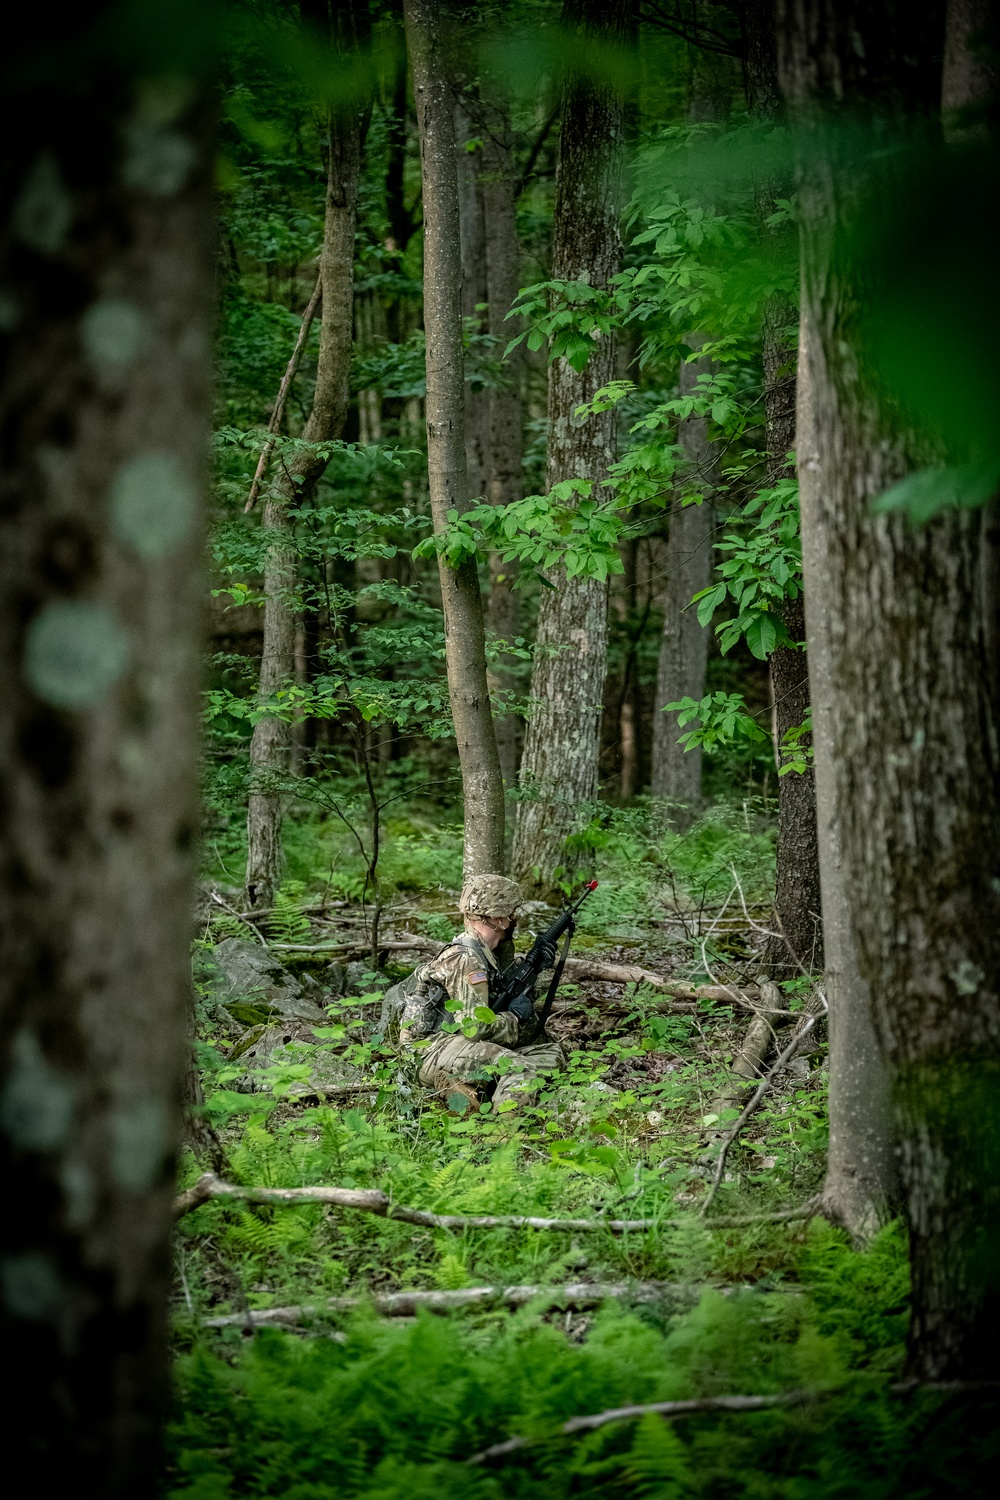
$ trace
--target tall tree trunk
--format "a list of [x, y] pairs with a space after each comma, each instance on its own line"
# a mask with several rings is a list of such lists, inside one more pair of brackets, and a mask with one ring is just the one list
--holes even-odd
[[[690, 415], [679, 423], [678, 439], [688, 459], [690, 484], [704, 489], [705, 497], [701, 504], [672, 509], [666, 554], [663, 630], [659, 655], [653, 733], [651, 784], [652, 795], [673, 805], [672, 819], [681, 830], [688, 828], [699, 813], [701, 800], [701, 751], [699, 746], [687, 751], [680, 745], [676, 714], [663, 711], [666, 704], [688, 696], [698, 701], [704, 696], [709, 640], [709, 630], [701, 626], [691, 602], [695, 594], [709, 585], [712, 575], [713, 491], [715, 470], [707, 418]], [[694, 392], [699, 376], [712, 372], [712, 360], [701, 356], [680, 366], [680, 395]], [[691, 334], [687, 340], [693, 349], [705, 342], [703, 334]]]
[[[331, 114], [328, 139], [329, 157], [323, 248], [321, 252], [322, 314], [314, 403], [302, 435], [305, 442], [322, 443], [341, 436], [349, 404], [348, 384], [353, 324], [354, 252], [361, 153], [367, 124], [367, 107], [362, 105]], [[287, 465], [266, 491], [262, 523], [270, 539], [264, 574], [264, 634], [258, 693], [259, 704], [268, 705], [294, 672], [295, 621], [291, 604], [296, 578], [296, 564], [288, 517], [289, 504], [302, 502], [314, 491], [326, 467], [327, 459], [308, 451]], [[282, 874], [282, 787], [288, 775], [293, 726], [285, 718], [265, 714], [254, 727], [250, 750], [251, 792], [248, 800], [246, 898], [249, 907], [271, 907]], [[341, 0], [327, 21], [327, 6], [313, 0], [302, 8], [303, 16], [329, 28], [331, 45], [343, 54], [356, 53], [367, 32], [367, 0]]]
[[[426, 338], [426, 412], [430, 501], [436, 534], [447, 530], [449, 510], [465, 510], [469, 502], [464, 431], [464, 369], [461, 316], [462, 271], [454, 115], [442, 41], [440, 0], [404, 0], [406, 31], [414, 82], [422, 167], [424, 226], [424, 318]], [[478, 574], [474, 559], [452, 569], [442, 557], [439, 565], [450, 699], [462, 774], [465, 818], [464, 866], [466, 878], [478, 873], [500, 873], [504, 867], [504, 794], [486, 675], [484, 620]]]
[[[545, 888], [557, 868], [574, 863], [565, 843], [574, 830], [581, 810], [597, 796], [601, 712], [607, 653], [607, 585], [591, 579], [567, 578], [561, 569], [553, 575], [540, 603], [531, 691], [535, 705], [528, 723], [520, 775], [525, 798], [518, 803], [511, 868], [520, 880]], [[553, 228], [552, 277], [604, 287], [620, 267], [619, 196], [624, 107], [622, 97], [609, 81], [571, 72], [564, 87]], [[578, 422], [574, 411], [615, 375], [615, 341], [610, 336], [600, 341], [583, 372], [577, 372], [561, 357], [549, 369], [547, 486], [576, 476], [601, 486], [616, 452], [613, 411]], [[562, 23], [595, 46], [625, 41], [632, 8], [629, 0], [565, 0]]]
[[[478, 335], [484, 331], [483, 309], [488, 297], [484, 207], [481, 180], [482, 145], [468, 150], [469, 143], [478, 136], [478, 130], [464, 101], [455, 104], [456, 162], [458, 185], [462, 276], [461, 310], [464, 323]], [[470, 497], [485, 498], [487, 483], [489, 432], [489, 389], [480, 383], [465, 381], [465, 423], [467, 480]], [[470, 364], [483, 357], [480, 349], [474, 352]]]
[[[493, 103], [486, 121], [481, 179], [484, 220], [488, 303], [487, 330], [496, 341], [493, 356], [498, 357], [517, 331], [516, 320], [505, 321], [520, 287], [520, 244], [518, 240], [516, 178], [508, 107]], [[487, 498], [494, 506], [505, 506], [523, 497], [523, 407], [522, 403], [523, 345], [519, 345], [505, 362], [503, 384], [490, 388], [487, 463]], [[490, 561], [490, 588], [486, 608], [486, 625], [492, 636], [510, 641], [517, 637], [520, 617], [516, 562], [504, 564], [495, 553]], [[496, 718], [498, 752], [505, 786], [512, 787], [516, 781], [518, 757], [518, 719], [512, 712]], [[511, 670], [514, 659], [501, 657], [490, 670], [490, 687], [496, 694], [513, 695], [518, 683]]]
[[6, 154], [2, 283], [6, 305], [0, 384], [4, 452], [0, 530], [0, 758], [4, 832], [0, 862], [1, 1156], [8, 1207], [3, 1216], [0, 1325], [12, 1379], [5, 1402], [6, 1421], [36, 1492], [115, 1500], [156, 1493], [160, 1484], [159, 1427], [167, 1395], [171, 1201], [184, 1083], [192, 856], [197, 838], [196, 767], [202, 538], [199, 525], [210, 412], [210, 348], [214, 236], [211, 150], [204, 101], [153, 86], [156, 59], [141, 59], [143, 85], [125, 74], [111, 5], [89, 3], [63, 18], [59, 42], [76, 61], [71, 90], [53, 60], [51, 12], [21, 15], [8, 63], [21, 85], [2, 105]]
[[[909, 1230], [913, 1296], [909, 1353], [911, 1374], [922, 1379], [989, 1378], [993, 1373], [1000, 1294], [995, 1248], [1000, 1230], [1000, 908], [1000, 771], [992, 697], [987, 687], [980, 596], [980, 517], [951, 511], [918, 531], [901, 518], [871, 518], [871, 501], [908, 470], [906, 442], [882, 418], [858, 369], [849, 267], [834, 257], [835, 238], [858, 182], [858, 156], [843, 161], [838, 137], [828, 135], [803, 176], [801, 193], [805, 308], [815, 331], [811, 360], [823, 529], [828, 539], [837, 806], [862, 973], [870, 985], [878, 1035], [890, 1069], [900, 1143], [900, 1166]], [[866, 104], [877, 119], [928, 106], [919, 69], [942, 36], [943, 6], [870, 7], [841, 27], [816, 30], [812, 4], [785, 0], [785, 91], [812, 110], [837, 98]]]
[[[822, 935], [814, 773], [811, 765], [804, 773], [790, 772], [778, 780], [779, 815], [776, 853], [775, 934], [768, 940], [761, 958], [761, 968], [773, 979], [792, 977], [822, 965]], [[788, 346], [785, 328], [795, 321], [795, 313], [783, 297], [774, 297], [765, 305], [762, 332], [767, 481], [771, 486], [787, 472], [786, 455], [795, 445], [796, 381], [793, 352]], [[751, 118], [763, 124], [778, 124], [784, 115], [778, 77], [774, 0], [748, 0], [744, 12], [746, 47], [745, 81], [748, 108]], [[778, 748], [788, 730], [801, 726], [810, 707], [808, 663], [805, 652], [781, 646], [769, 658]], [[756, 186], [756, 212], [760, 234], [767, 236], [766, 219], [773, 211], [782, 185], [766, 179]], [[792, 641], [804, 641], [803, 603], [800, 599], [787, 605], [784, 622]]]
[[835, 740], [837, 705], [832, 669], [833, 635], [837, 625], [836, 602], [830, 586], [828, 558], [832, 542], [823, 503], [827, 477], [821, 465], [813, 402], [813, 370], [817, 357], [808, 313], [804, 313], [800, 325], [797, 391], [797, 446], [808, 666], [813, 712], [814, 773], [824, 944], [824, 990], [829, 1012], [829, 1149], [822, 1201], [826, 1215], [862, 1242], [886, 1222], [899, 1198], [899, 1184], [893, 1142], [888, 1073], [877, 1041], [868, 986], [860, 973], [856, 938], [851, 915], [841, 827], [835, 788]]

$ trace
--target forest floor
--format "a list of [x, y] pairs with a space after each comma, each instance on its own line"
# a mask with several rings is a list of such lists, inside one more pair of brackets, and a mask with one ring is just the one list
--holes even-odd
[[[380, 916], [380, 975], [369, 968], [370, 909], [329, 894], [321, 903], [299, 890], [252, 930], [233, 890], [205, 885], [195, 946], [205, 1113], [222, 1143], [224, 1175], [247, 1188], [381, 1189], [395, 1205], [443, 1216], [520, 1216], [583, 1221], [576, 1229], [417, 1224], [324, 1202], [271, 1205], [213, 1198], [181, 1218], [176, 1243], [177, 1414], [172, 1431], [171, 1494], [201, 1500], [233, 1495], [334, 1496], [613, 1494], [755, 1496], [975, 1493], [948, 1487], [979, 1461], [961, 1422], [961, 1465], [949, 1458], [947, 1399], [892, 1393], [903, 1366], [908, 1287], [904, 1237], [893, 1224], [862, 1252], [822, 1219], [770, 1220], [765, 1216], [808, 1205], [826, 1169], [825, 1072], [822, 1040], [773, 1079], [764, 1101], [731, 1147], [717, 1197], [701, 1217], [723, 1138], [749, 1091], [734, 1087], [729, 1065], [747, 1027], [747, 1014], [720, 998], [701, 997], [681, 1008], [659, 987], [582, 977], [563, 987], [550, 1027], [569, 1059], [532, 1105], [496, 1115], [487, 1101], [462, 1113], [417, 1087], [377, 1028], [382, 988], [423, 957], [404, 934], [433, 945], [458, 927], [455, 890], [396, 891]], [[728, 890], [682, 888], [655, 866], [637, 902], [636, 869], [618, 859], [573, 949], [592, 961], [639, 965], [666, 979], [749, 986], [761, 940], [753, 886], [731, 858]], [[755, 1413], [704, 1412], [671, 1424], [641, 1413], [568, 1438], [557, 1435], [565, 1420], [637, 1403], [790, 1394], [791, 1405]], [[240, 995], [220, 984], [219, 965], [245, 963], [271, 969]], [[530, 1441], [478, 1464], [467, 1460], [514, 1435]], [[181, 1186], [188, 1189], [210, 1163], [187, 1156]], [[795, 981], [786, 990], [789, 1011], [805, 1005], [809, 986]], [[918, 1488], [915, 1466], [940, 1475], [942, 1488]], [[644, 1228], [615, 1232], [614, 1219], [649, 1220]], [[760, 1218], [745, 1227], [713, 1227], [713, 1219]], [[527, 925], [542, 927], [550, 915], [537, 906]]]

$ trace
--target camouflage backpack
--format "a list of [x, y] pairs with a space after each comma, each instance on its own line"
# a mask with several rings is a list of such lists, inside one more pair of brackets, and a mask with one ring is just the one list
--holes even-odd
[[398, 1047], [400, 1028], [405, 1011], [411, 1035], [415, 1038], [428, 1036], [438, 1030], [446, 1015], [445, 1006], [447, 991], [433, 980], [421, 978], [422, 964], [403, 980], [396, 983], [384, 994], [378, 1029], [387, 1044]]

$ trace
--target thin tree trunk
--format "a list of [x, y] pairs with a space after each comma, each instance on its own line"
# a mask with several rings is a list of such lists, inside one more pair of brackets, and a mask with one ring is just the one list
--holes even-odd
[[[567, 578], [561, 569], [553, 575], [540, 603], [531, 691], [535, 705], [528, 723], [520, 777], [524, 798], [519, 802], [511, 865], [517, 878], [543, 889], [551, 884], [555, 870], [573, 865], [578, 858], [566, 849], [582, 810], [597, 797], [601, 710], [607, 657], [607, 585], [592, 579]], [[620, 266], [619, 203], [624, 101], [611, 83], [571, 73], [564, 87], [553, 230], [552, 278], [606, 286]], [[573, 477], [592, 480], [598, 496], [616, 451], [613, 411], [577, 422], [575, 409], [615, 376], [615, 340], [609, 336], [600, 341], [582, 373], [559, 357], [549, 368], [547, 486]], [[624, 42], [632, 9], [628, 0], [566, 0], [562, 22], [595, 45]]]
[[108, 47], [113, 7], [91, 3], [61, 19], [60, 42], [75, 59], [72, 90], [59, 72], [36, 67], [52, 46], [52, 14], [26, 11], [7, 50], [22, 87], [2, 104], [6, 155], [2, 284], [12, 319], [5, 327], [0, 383], [4, 454], [0, 542], [0, 761], [5, 824], [0, 869], [0, 1013], [3, 1017], [0, 1154], [8, 1207], [2, 1218], [0, 1325], [10, 1377], [4, 1418], [34, 1492], [116, 1500], [157, 1493], [161, 1482], [159, 1430], [167, 1398], [171, 1196], [184, 1090], [192, 856], [197, 838], [196, 765], [202, 546], [200, 514], [211, 404], [210, 344], [214, 247], [212, 153], [203, 100], [142, 120], [136, 101], [148, 97]]
[[[778, 780], [779, 811], [776, 856], [776, 935], [768, 940], [761, 958], [762, 971], [778, 980], [822, 965], [822, 929], [820, 921], [820, 885], [814, 776], [811, 765], [804, 773], [790, 772]], [[762, 332], [767, 481], [772, 486], [787, 472], [786, 454], [795, 446], [796, 381], [793, 352], [788, 346], [785, 329], [797, 316], [784, 298], [774, 297], [765, 305]], [[750, 117], [763, 124], [778, 124], [784, 117], [778, 77], [774, 0], [748, 0], [744, 13], [746, 48], [745, 82]], [[808, 665], [805, 652], [779, 646], [768, 661], [775, 706], [776, 754], [780, 766], [780, 746], [787, 731], [803, 724], [810, 705]], [[767, 236], [766, 219], [773, 211], [782, 185], [767, 178], [756, 187], [756, 212], [760, 235]], [[785, 625], [793, 642], [804, 640], [803, 603], [797, 599], [785, 608]]]
[[834, 760], [837, 707], [832, 671], [832, 636], [837, 624], [828, 571], [829, 537], [823, 501], [826, 479], [820, 461], [813, 402], [813, 367], [817, 359], [807, 313], [801, 320], [798, 366], [797, 445], [808, 667], [812, 700], [816, 811], [824, 945], [824, 990], [828, 1008], [829, 1052], [829, 1152], [823, 1195], [824, 1213], [862, 1241], [885, 1223], [898, 1199], [899, 1185], [893, 1142], [888, 1075], [876, 1037], [868, 986], [861, 974], [849, 902], [840, 815], [837, 809]]
[[[823, 949], [815, 777], [812, 765], [803, 772], [791, 771], [778, 779], [778, 826], [776, 850], [775, 933], [768, 941], [761, 957], [761, 969], [774, 979], [795, 977], [822, 967]], [[782, 330], [793, 315], [786, 303], [775, 300], [766, 308], [762, 336], [765, 391], [765, 426], [768, 460], [768, 483], [773, 484], [787, 472], [786, 456], [795, 443], [796, 375], [788, 369], [791, 359]], [[780, 645], [768, 659], [775, 706], [776, 757], [787, 732], [804, 724], [810, 709], [809, 669], [806, 651]], [[805, 640], [804, 604], [802, 598], [785, 603], [783, 621], [793, 642]]]
[[[678, 437], [688, 459], [690, 483], [706, 491], [702, 504], [673, 508], [666, 551], [663, 629], [659, 656], [653, 730], [651, 788], [653, 796], [671, 804], [673, 822], [682, 830], [690, 826], [701, 808], [701, 751], [698, 746], [687, 752], [680, 744], [676, 713], [664, 712], [664, 705], [688, 696], [698, 701], [704, 696], [709, 640], [709, 630], [701, 626], [691, 602], [694, 595], [709, 585], [712, 574], [713, 493], [715, 468], [706, 417], [690, 416], [680, 421]], [[702, 357], [680, 365], [680, 394], [689, 396], [696, 388], [698, 376], [712, 372], [712, 360]], [[704, 343], [704, 335], [692, 333], [687, 340], [693, 349]]]
[[[494, 357], [498, 357], [518, 331], [517, 320], [505, 321], [520, 286], [520, 247], [517, 230], [516, 185], [508, 108], [494, 104], [487, 118], [483, 145], [482, 184], [487, 280], [487, 331], [495, 338]], [[494, 506], [505, 506], [523, 498], [523, 411], [521, 386], [523, 375], [523, 346], [519, 345], [504, 364], [504, 383], [489, 390], [487, 498]], [[490, 589], [486, 606], [486, 627], [493, 637], [511, 641], [518, 635], [520, 613], [516, 561], [504, 564], [495, 553], [490, 561]], [[512, 712], [496, 717], [498, 751], [505, 787], [516, 783], [519, 744], [518, 719]], [[513, 659], [501, 657], [489, 672], [492, 692], [510, 696], [517, 691], [517, 679], [512, 672]]]
[[[469, 501], [464, 432], [464, 365], [462, 344], [460, 228], [454, 117], [441, 37], [441, 10], [438, 0], [405, 0], [404, 11], [416, 102], [422, 166], [424, 225], [424, 309], [427, 379], [426, 410], [430, 501], [435, 532], [447, 530], [449, 511], [466, 509]], [[453, 569], [442, 558], [439, 565], [450, 699], [462, 774], [465, 811], [465, 876], [504, 870], [504, 795], [486, 675], [484, 620], [477, 567], [472, 559]]]
[[[315, 393], [312, 409], [302, 436], [309, 443], [327, 442], [341, 436], [349, 401], [348, 379], [352, 344], [354, 251], [361, 152], [367, 124], [367, 110], [358, 106], [330, 116], [329, 159], [323, 248], [321, 252], [322, 314]], [[314, 491], [326, 467], [327, 459], [308, 451], [289, 463], [267, 489], [262, 523], [271, 540], [264, 569], [264, 634], [258, 693], [259, 704], [269, 705], [294, 672], [295, 621], [291, 605], [296, 579], [296, 560], [288, 517], [289, 504], [302, 502]], [[265, 714], [254, 727], [250, 750], [251, 787], [247, 823], [248, 848], [245, 886], [247, 907], [273, 906], [282, 868], [282, 793], [289, 771], [293, 726], [284, 718]], [[329, 26], [332, 45], [342, 51], [355, 51], [366, 33], [367, 13], [363, 0], [342, 0], [327, 22], [326, 7], [315, 2], [316, 17]]]
[[[1000, 893], [995, 864], [1000, 840], [1000, 771], [980, 609], [980, 517], [951, 511], [918, 531], [902, 518], [871, 518], [871, 501], [908, 470], [911, 461], [903, 438], [883, 421], [858, 371], [851, 314], [855, 291], [831, 253], [834, 235], [855, 190], [858, 159], [840, 160], [836, 138], [828, 137], [804, 174], [801, 192], [805, 307], [815, 330], [812, 365], [820, 494], [831, 600], [836, 792], [861, 969], [870, 986], [879, 1039], [889, 1065], [900, 1140], [900, 1166], [910, 1237], [912, 1308], [909, 1348], [910, 1374], [926, 1380], [992, 1378], [1000, 1305], [995, 1248], [1000, 1230], [1000, 994]], [[906, 59], [927, 57], [942, 21], [941, 5], [914, 7], [903, 17], [881, 7], [844, 32], [814, 33], [809, 6], [787, 3], [787, 87], [805, 103], [857, 97], [883, 118], [928, 105]]]

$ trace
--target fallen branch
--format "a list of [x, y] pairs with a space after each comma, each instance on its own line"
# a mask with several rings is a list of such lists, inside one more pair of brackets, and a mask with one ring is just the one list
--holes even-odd
[[254, 923], [244, 914], [239, 912], [217, 892], [213, 890], [210, 894], [210, 900], [221, 907], [248, 928], [265, 949], [267, 948], [266, 940]]
[[713, 1180], [699, 1213], [703, 1219], [716, 1195], [722, 1180], [728, 1151], [746, 1123], [761, 1103], [774, 1077], [798, 1050], [802, 1040], [818, 1019], [817, 1014], [808, 1017], [804, 1025], [795, 1028], [795, 1034], [790, 1042], [761, 1080], [750, 1099], [722, 1142]]
[[[569, 1419], [557, 1429], [558, 1434], [569, 1435], [584, 1431], [591, 1431], [616, 1421], [640, 1419], [648, 1415], [659, 1415], [667, 1419], [708, 1412], [747, 1413], [778, 1407], [792, 1407], [832, 1398], [848, 1389], [844, 1383], [821, 1390], [801, 1390], [769, 1395], [740, 1395], [707, 1397], [624, 1406]], [[890, 1394], [904, 1396], [920, 1391], [935, 1391], [945, 1394], [969, 1394], [1000, 1387], [998, 1380], [921, 1382], [906, 1380], [888, 1386]], [[483, 1450], [466, 1460], [469, 1465], [481, 1464], [491, 1459], [502, 1457], [527, 1445], [548, 1440], [551, 1435], [513, 1437]]]
[[[639, 1419], [651, 1414], [670, 1418], [706, 1412], [752, 1412], [775, 1407], [800, 1405], [835, 1394], [835, 1390], [816, 1392], [800, 1390], [778, 1394], [753, 1396], [716, 1396], [627, 1406], [569, 1419], [557, 1429], [558, 1433], [566, 1435], [595, 1429], [615, 1421]], [[516, 1436], [487, 1448], [469, 1458], [467, 1464], [479, 1464], [504, 1456], [531, 1443], [546, 1440], [540, 1437]]]
[[[553, 1219], [528, 1216], [500, 1215], [457, 1215], [437, 1214], [392, 1203], [388, 1195], [379, 1189], [351, 1189], [321, 1186], [290, 1188], [246, 1187], [226, 1182], [211, 1173], [206, 1173], [175, 1200], [175, 1217], [179, 1218], [210, 1200], [221, 1199], [254, 1203], [275, 1207], [317, 1203], [369, 1212], [382, 1217], [432, 1228], [465, 1229], [530, 1228], [549, 1231], [584, 1232], [610, 1231], [614, 1233], [641, 1232], [657, 1228], [672, 1229], [681, 1227], [677, 1221], [659, 1218], [624, 1220]], [[767, 1222], [778, 1222], [813, 1216], [817, 1211], [811, 1199], [808, 1205], [772, 1214], [713, 1219], [706, 1227], [716, 1229], [741, 1228]]]
[[[627, 1297], [637, 1301], [649, 1302], [676, 1288], [671, 1283], [623, 1283], [582, 1283], [551, 1286], [536, 1285], [484, 1286], [453, 1290], [418, 1290], [332, 1298], [320, 1305], [271, 1308], [252, 1312], [254, 1325], [298, 1324], [304, 1319], [334, 1312], [349, 1312], [366, 1305], [385, 1317], [408, 1317], [421, 1309], [444, 1312], [462, 1308], [496, 1304], [519, 1308], [543, 1296], [550, 1304], [568, 1308], [584, 1308], [596, 1306], [607, 1300]], [[246, 1316], [240, 1313], [203, 1319], [203, 1326], [213, 1328], [246, 1325]]]

